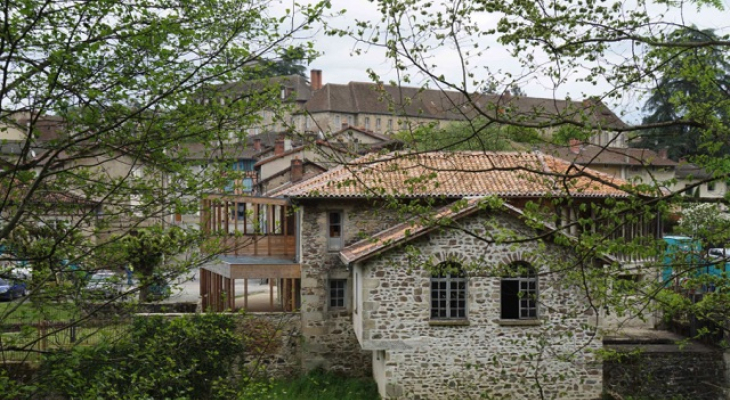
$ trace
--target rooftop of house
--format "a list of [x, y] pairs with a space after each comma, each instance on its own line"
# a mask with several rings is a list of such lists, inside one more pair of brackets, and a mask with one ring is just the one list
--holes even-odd
[[280, 94], [279, 89], [283, 89], [285, 100], [300, 102], [306, 102], [311, 96], [312, 89], [306, 77], [298, 75], [287, 75], [285, 76], [275, 76], [243, 82], [234, 82], [216, 85], [209, 85], [204, 88], [198, 93], [196, 93], [196, 97], [207, 97], [214, 98], [239, 96], [248, 93], [256, 93], [265, 90], [275, 90], [277, 96]]
[[180, 146], [180, 149], [184, 149], [184, 155], [186, 159], [194, 161], [222, 160], [252, 159], [259, 153], [249, 146], [246, 146], [240, 143], [228, 143], [220, 145], [208, 145], [201, 143], [187, 143]]
[[638, 166], [673, 167], [678, 164], [671, 159], [667, 158], [666, 154], [661, 154], [649, 149], [639, 148], [629, 148], [607, 147], [585, 144], [574, 143], [567, 146], [556, 146], [544, 148], [543, 151], [548, 154], [582, 165]]
[[587, 116], [587, 121], [595, 126], [608, 127], [623, 127], [627, 126], [611, 110], [598, 100], [590, 99], [578, 101], [512, 96], [508, 93], [500, 94], [472, 94], [468, 97], [460, 92], [362, 82], [352, 82], [345, 84], [326, 84], [320, 90], [314, 91], [304, 108], [310, 113], [332, 112], [392, 115], [445, 120], [462, 120], [476, 116], [475, 108], [504, 119], [543, 122], [558, 120], [581, 120]]
[[465, 152], [393, 153], [382, 155], [366, 155], [280, 192], [280, 196], [295, 198], [359, 198], [393, 196], [406, 198], [425, 197], [442, 197], [459, 198], [475, 196], [522, 197], [560, 196], [583, 197], [627, 197], [630, 186], [626, 181], [586, 168], [577, 168], [567, 161], [537, 152]]
[[675, 177], [679, 179], [693, 179], [702, 180], [710, 178], [714, 175], [705, 169], [701, 167], [694, 164], [684, 162], [680, 162], [676, 169]]

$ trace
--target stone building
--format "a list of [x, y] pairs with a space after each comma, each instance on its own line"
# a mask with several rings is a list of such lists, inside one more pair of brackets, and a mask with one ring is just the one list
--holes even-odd
[[[355, 375], [372, 375], [385, 398], [451, 398], [455, 396], [510, 395], [516, 398], [538, 398], [538, 391], [556, 398], [594, 399], [601, 394], [601, 366], [592, 352], [601, 346], [597, 327], [600, 323], [600, 311], [590, 304], [574, 272], [611, 262], [598, 257], [578, 257], [570, 244], [570, 232], [527, 216], [523, 209], [529, 201], [540, 203], [545, 196], [571, 198], [574, 208], [629, 196], [619, 188], [625, 181], [588, 169], [570, 179], [570, 185], [560, 181], [572, 164], [540, 153], [448, 153], [368, 155], [280, 191], [276, 199], [212, 196], [203, 200], [202, 229], [226, 245], [228, 255], [202, 268], [201, 289], [204, 309], [221, 311], [233, 306], [235, 279], [268, 278], [278, 290], [270, 298], [283, 309], [298, 312], [301, 322], [302, 345], [299, 353], [305, 371], [319, 367]], [[279, 216], [277, 222], [265, 218], [266, 229], [251, 234], [239, 228], [246, 225], [246, 214], [241, 222], [239, 210], [254, 210], [250, 218], [259, 222], [263, 216]], [[633, 231], [651, 235], [656, 221], [641, 221], [647, 225]], [[567, 228], [573, 221], [563, 219], [559, 224]]]

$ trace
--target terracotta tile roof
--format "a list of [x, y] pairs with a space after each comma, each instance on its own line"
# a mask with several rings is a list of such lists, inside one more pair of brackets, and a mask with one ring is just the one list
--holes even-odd
[[628, 197], [628, 193], [620, 188], [628, 182], [587, 168], [577, 168], [566, 161], [537, 152], [432, 152], [428, 153], [392, 153], [385, 155], [370, 155], [359, 158], [285, 190], [280, 195], [295, 198], [360, 198], [391, 195], [399, 197], [451, 197], [455, 198], [477, 196], [524, 197], [538, 197], [548, 195], [582, 197]]
[[592, 145], [583, 145], [577, 149], [578, 153], [574, 153], [569, 146], [544, 148], [543, 152], [582, 165], [592, 165], [639, 166], [675, 166], [678, 164], [670, 159], [660, 157], [654, 150], [639, 148], [629, 148], [607, 147]]
[[[412, 219], [380, 232], [373, 236], [355, 243], [343, 249], [340, 253], [340, 257], [344, 264], [349, 264], [366, 259], [390, 248], [397, 246], [406, 241], [411, 240], [438, 228], [438, 223], [425, 225], [416, 219]], [[466, 203], [459, 206], [450, 205], [435, 212], [432, 220], [436, 221], [443, 218], [457, 219], [475, 212], [479, 209], [477, 204], [484, 198], [480, 197], [468, 199]], [[515, 210], [521, 214], [519, 210], [509, 205], [505, 205], [510, 210]]]
[[470, 102], [463, 93], [459, 92], [390, 85], [379, 85], [375, 83], [351, 82], [347, 84], [327, 84], [321, 90], [315, 91], [305, 105], [305, 109], [310, 113], [328, 112], [381, 114], [445, 120], [462, 120], [476, 116], [473, 106], [492, 114], [499, 113], [512, 119], [536, 122], [543, 122], [555, 120], [565, 120], [584, 121], [584, 115], [589, 123], [605, 127], [621, 128], [626, 126], [613, 112], [600, 101], [591, 99], [577, 101], [498, 95], [474, 94]]

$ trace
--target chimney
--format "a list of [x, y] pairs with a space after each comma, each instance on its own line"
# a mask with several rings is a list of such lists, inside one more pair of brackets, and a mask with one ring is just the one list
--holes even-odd
[[664, 147], [666, 148], [663, 148], [659, 149], [658, 154], [659, 158], [665, 160], [668, 158], [668, 148]]
[[284, 139], [276, 139], [275, 142], [275, 149], [274, 154], [276, 155], [280, 155], [284, 153]]
[[570, 147], [570, 152], [576, 155], [580, 153], [581, 141], [577, 139], [570, 139], [569, 143]]
[[302, 160], [297, 157], [296, 157], [291, 160], [291, 182], [296, 182], [300, 181], [303, 177], [303, 165]]
[[310, 81], [311, 89], [314, 91], [318, 90], [322, 88], [322, 71], [318, 69], [313, 69], [310, 73]]
[[258, 152], [261, 151], [261, 138], [254, 138], [253, 141], [253, 149]]
[[349, 128], [349, 124], [347, 122], [343, 122], [341, 125], [341, 129], [344, 129], [342, 130]]

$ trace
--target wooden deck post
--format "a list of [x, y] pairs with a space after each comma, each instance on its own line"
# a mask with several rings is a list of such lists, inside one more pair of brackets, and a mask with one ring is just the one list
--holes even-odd
[[275, 311], [274, 308], [274, 299], [273, 295], [274, 279], [270, 278], [269, 279], [269, 283], [270, 311]]
[[230, 303], [229, 307], [231, 311], [235, 311], [235, 279], [229, 279], [229, 295]]
[[244, 310], [248, 310], [248, 279], [244, 279]]

